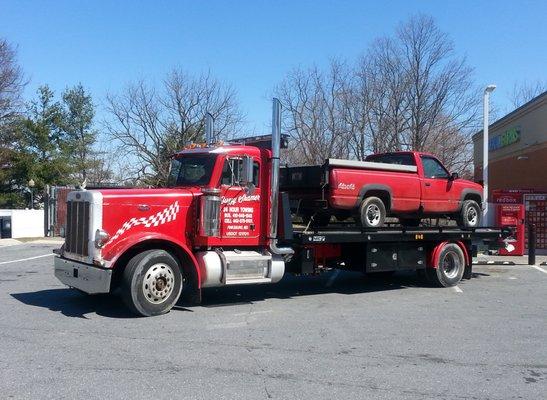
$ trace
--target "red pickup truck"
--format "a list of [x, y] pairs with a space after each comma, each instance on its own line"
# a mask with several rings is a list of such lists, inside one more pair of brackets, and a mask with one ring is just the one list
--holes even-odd
[[362, 226], [368, 228], [382, 227], [387, 216], [398, 217], [402, 224], [408, 226], [418, 226], [423, 217], [446, 216], [456, 219], [459, 225], [466, 228], [479, 227], [481, 220], [482, 188], [479, 184], [459, 178], [457, 173], [450, 173], [436, 157], [430, 154], [417, 152], [396, 152], [370, 155], [363, 161], [328, 159], [323, 165], [314, 166], [287, 167], [281, 170], [281, 190], [288, 192], [293, 206], [293, 210], [307, 221], [312, 220], [317, 226], [326, 225], [333, 215], [341, 221], [353, 215]]

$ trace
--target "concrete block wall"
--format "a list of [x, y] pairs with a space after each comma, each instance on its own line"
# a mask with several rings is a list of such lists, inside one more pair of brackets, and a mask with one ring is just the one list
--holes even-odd
[[44, 237], [44, 210], [0, 210], [0, 217], [5, 216], [11, 216], [12, 238], [37, 237]]

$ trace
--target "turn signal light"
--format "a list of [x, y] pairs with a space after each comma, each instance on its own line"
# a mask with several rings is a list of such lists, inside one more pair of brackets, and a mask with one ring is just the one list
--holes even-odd
[[108, 241], [110, 239], [110, 235], [105, 231], [101, 229], [97, 229], [95, 233], [95, 247], [99, 249], [103, 247]]

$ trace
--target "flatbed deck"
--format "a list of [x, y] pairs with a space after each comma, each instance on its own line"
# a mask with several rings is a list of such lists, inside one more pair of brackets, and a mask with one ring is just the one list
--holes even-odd
[[455, 241], [455, 240], [491, 242], [499, 241], [508, 235], [507, 229], [490, 227], [469, 229], [464, 229], [456, 227], [423, 227], [413, 228], [389, 227], [378, 229], [365, 229], [346, 227], [342, 228], [338, 227], [329, 227], [317, 229], [307, 229], [299, 227], [293, 227], [294, 241], [300, 244], [325, 243], [330, 243], [334, 244], [338, 243], [383, 242], [418, 241]]

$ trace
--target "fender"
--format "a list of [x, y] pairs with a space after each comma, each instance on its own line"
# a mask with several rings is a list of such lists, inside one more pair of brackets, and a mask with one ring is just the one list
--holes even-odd
[[445, 241], [438, 244], [428, 256], [428, 267], [437, 269], [439, 265], [439, 261], [440, 253], [445, 245], [450, 243], [454, 243], [458, 245], [461, 249], [464, 255], [465, 268], [472, 264], [471, 263], [468, 251], [464, 244], [460, 241], [453, 242]]
[[114, 246], [110, 247], [104, 257], [107, 267], [111, 268], [116, 265], [117, 260], [121, 257], [128, 251], [144, 242], [153, 240], [160, 241], [171, 244], [187, 255], [191, 261], [196, 274], [197, 279], [198, 289], [201, 289], [201, 275], [197, 260], [186, 243], [183, 242], [174, 237], [157, 232], [143, 232], [141, 231], [125, 237], [117, 242]]
[[367, 184], [362, 187], [359, 192], [357, 200], [355, 207], [358, 208], [363, 200], [365, 196], [365, 194], [369, 191], [383, 191], [388, 192], [390, 199], [389, 209], [392, 209], [393, 197], [391, 188], [389, 186], [380, 184]]
[[468, 188], [463, 188], [460, 197], [459, 203], [458, 206], [460, 210], [462, 206], [465, 198], [468, 194], [470, 194], [477, 195], [481, 200], [479, 206], [482, 206], [483, 197], [482, 193], [474, 189]]

